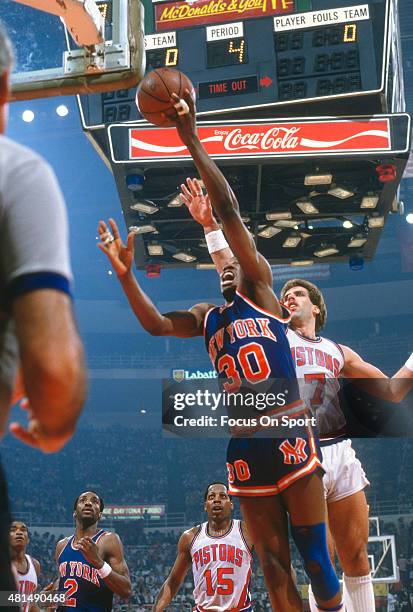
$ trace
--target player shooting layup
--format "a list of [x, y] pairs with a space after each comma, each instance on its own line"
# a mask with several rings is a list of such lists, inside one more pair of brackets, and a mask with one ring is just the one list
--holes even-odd
[[[363, 489], [369, 484], [362, 467], [347, 437], [345, 418], [340, 408], [337, 395], [339, 389], [338, 376], [343, 375], [348, 378], [371, 379], [371, 384], [365, 379], [363, 387], [386, 401], [400, 402], [413, 387], [413, 357], [390, 379], [374, 366], [366, 362], [351, 349], [318, 335], [327, 318], [327, 310], [322, 293], [315, 285], [303, 279], [294, 279], [287, 282], [282, 289], [281, 296], [292, 315], [287, 334], [299, 380], [305, 383], [304, 390], [322, 428], [321, 442], [324, 468], [326, 472], [323, 479], [326, 499], [328, 506], [329, 524], [344, 574], [344, 602], [351, 612], [371, 612], [375, 610], [374, 596], [367, 552], [367, 545], [369, 528], [367, 503]], [[214, 216], [208, 195], [203, 195], [201, 186], [195, 178], [196, 190], [194, 194], [183, 185], [181, 196], [193, 218], [203, 226], [210, 253], [219, 273], [233, 256]], [[314, 612], [317, 607], [310, 587], [310, 609]]]
[[[129, 234], [127, 246], [123, 245], [116, 224], [111, 220], [112, 236], [103, 221], [99, 223], [100, 248], [109, 257], [135, 314], [145, 329], [154, 335], [173, 335], [179, 337], [192, 337], [202, 335], [205, 327], [205, 339], [220, 377], [229, 384], [246, 377], [296, 379], [295, 371], [284, 327], [288, 321], [272, 289], [272, 276], [269, 264], [257, 251], [253, 241], [239, 214], [238, 204], [230, 187], [222, 174], [203, 148], [197, 136], [195, 121], [195, 108], [190, 93], [186, 90], [185, 99], [189, 112], [174, 116], [180, 137], [190, 152], [224, 226], [232, 250], [237, 258], [225, 267], [221, 275], [221, 288], [227, 302], [221, 309], [208, 304], [198, 304], [189, 310], [162, 315], [139, 286], [131, 270], [134, 234]], [[230, 492], [240, 497], [241, 509], [262, 566], [273, 609], [289, 612], [302, 611], [302, 603], [291, 575], [286, 508], [289, 514], [294, 539], [301, 554], [320, 610], [342, 610], [339, 584], [328, 555], [326, 539], [325, 510], [317, 442], [308, 427], [297, 440], [268, 439], [232, 439], [228, 449]], [[175, 99], [177, 111], [183, 108], [179, 99]], [[299, 403], [298, 385], [295, 384], [297, 407]], [[245, 330], [242, 334], [233, 333], [237, 328]], [[193, 183], [188, 181], [189, 189], [193, 188]]]

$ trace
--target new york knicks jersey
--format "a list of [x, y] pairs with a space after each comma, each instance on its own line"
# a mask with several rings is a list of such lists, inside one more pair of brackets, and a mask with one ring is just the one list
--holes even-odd
[[338, 379], [340, 373], [344, 366], [344, 356], [340, 347], [335, 343], [325, 338], [321, 337], [310, 339], [289, 328], [287, 332], [287, 336], [300, 385], [301, 396], [306, 402], [308, 407], [317, 417], [318, 432], [321, 441], [335, 441], [346, 435], [346, 419], [340, 407], [339, 396], [340, 385]]
[[[58, 590], [66, 593], [66, 599], [65, 607], [59, 607], [58, 610], [65, 611], [69, 608], [85, 612], [108, 612], [112, 609], [113, 593], [107, 586], [102, 578], [98, 576], [97, 569], [87, 561], [82, 552], [74, 546], [74, 535], [72, 535], [66, 543], [58, 558], [59, 574], [59, 583]], [[97, 543], [101, 537], [108, 533], [101, 528], [91, 539]]]
[[203, 523], [200, 528], [191, 545], [190, 551], [192, 562], [192, 569], [195, 587], [193, 592], [196, 609], [200, 612], [207, 610], [211, 612], [220, 612], [227, 611], [238, 612], [248, 609], [251, 604], [249, 585], [252, 568], [252, 555], [242, 533], [241, 521], [233, 519], [227, 533], [221, 536], [211, 536], [208, 532], [208, 523]]
[[[27, 562], [27, 573], [20, 573], [12, 562], [12, 567], [13, 573], [15, 577], [19, 593], [27, 595], [36, 591], [38, 584], [37, 574], [34, 565], [33, 561], [30, 555], [24, 554]], [[26, 604], [21, 607], [22, 612], [28, 612], [31, 604]]]
[[[286, 327], [289, 321], [288, 310], [285, 311], [286, 318], [280, 318], [262, 309], [237, 291], [232, 303], [212, 308], [207, 314], [205, 320], [205, 341], [207, 350], [225, 390], [229, 392], [237, 392], [244, 383], [255, 385], [278, 379], [296, 379], [296, 373], [286, 333]], [[298, 400], [298, 385], [293, 385], [293, 395], [288, 398], [288, 403]]]

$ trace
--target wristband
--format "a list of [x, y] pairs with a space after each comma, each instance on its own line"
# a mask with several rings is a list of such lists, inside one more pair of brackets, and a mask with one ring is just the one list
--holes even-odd
[[103, 565], [99, 570], [98, 568], [97, 572], [100, 578], [104, 579], [105, 578], [112, 572], [112, 569], [110, 565], [106, 562], [105, 561]]
[[413, 371], [413, 353], [412, 353], [405, 363], [405, 367], [411, 371], [412, 373]]
[[221, 229], [207, 233], [205, 237], [208, 248], [209, 253], [211, 254], [217, 251], [219, 251], [229, 247], [229, 246]]

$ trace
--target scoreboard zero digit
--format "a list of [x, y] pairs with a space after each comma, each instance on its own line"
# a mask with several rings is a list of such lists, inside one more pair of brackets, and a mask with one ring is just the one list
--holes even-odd
[[[385, 101], [389, 75], [391, 38], [398, 34], [392, 30], [391, 9], [394, 0], [369, 0], [366, 4], [353, 0], [225, 0], [199, 0], [189, 3], [184, 0], [154, 0], [149, 7], [153, 14], [153, 30], [145, 35], [147, 71], [164, 66], [176, 68], [187, 74], [197, 90], [197, 111], [202, 115], [230, 112], [233, 116], [245, 111], [271, 115], [277, 106], [283, 106], [283, 113], [293, 114], [305, 104], [325, 104], [323, 111], [335, 109], [349, 97], [356, 113], [389, 111]], [[84, 96], [80, 98], [84, 127], [96, 127], [115, 122], [135, 122], [141, 120], [134, 102], [135, 90], [124, 90], [100, 95]], [[101, 3], [110, 16], [110, 0]]]

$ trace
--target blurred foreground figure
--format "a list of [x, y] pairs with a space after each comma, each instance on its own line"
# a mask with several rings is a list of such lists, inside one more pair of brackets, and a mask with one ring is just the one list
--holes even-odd
[[[69, 259], [67, 222], [65, 204], [54, 174], [45, 161], [32, 151], [4, 137], [8, 117], [9, 76], [13, 61], [12, 47], [4, 28], [0, 26], [0, 300], [0, 434], [4, 433], [11, 401], [18, 359], [21, 365], [21, 378], [29, 403], [27, 430], [17, 423], [10, 425], [11, 432], [23, 442], [47, 452], [56, 452], [72, 437], [85, 397], [85, 372], [82, 347], [73, 316], [70, 292], [71, 273]], [[9, 517], [5, 479], [0, 470], [0, 590], [15, 590], [16, 586], [10, 569], [9, 548]]]

